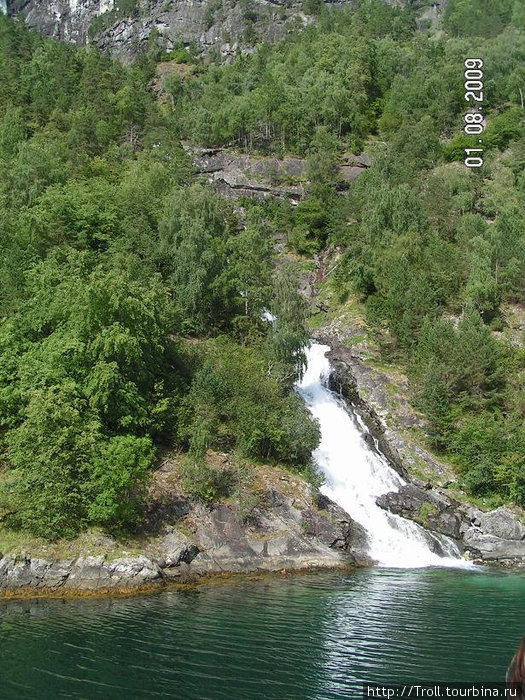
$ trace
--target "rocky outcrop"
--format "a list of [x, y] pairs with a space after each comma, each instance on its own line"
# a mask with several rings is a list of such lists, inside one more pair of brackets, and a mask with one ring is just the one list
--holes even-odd
[[[0, 0], [0, 11], [15, 17], [21, 14], [30, 26], [47, 35], [81, 45], [92, 41], [102, 50], [126, 61], [132, 59], [147, 43], [153, 33], [168, 52], [177, 44], [195, 45], [204, 53], [215, 52], [226, 59], [240, 51], [248, 54], [259, 41], [273, 42], [283, 38], [294, 29], [306, 26], [315, 20], [305, 13], [303, 0], [252, 0], [248, 3], [228, 0], [130, 0], [126, 3], [118, 3], [113, 0]], [[422, 19], [422, 27], [437, 26], [440, 14], [440, 3], [435, 3]], [[324, 0], [329, 8], [353, 6], [354, 0]], [[384, 0], [390, 4], [399, 4], [401, 0]]]
[[198, 574], [222, 571], [247, 573], [251, 571], [266, 570], [298, 569], [337, 566], [354, 563], [368, 563], [366, 552], [366, 533], [341, 508], [327, 499], [323, 499], [321, 508], [301, 507], [301, 503], [277, 491], [273, 491], [271, 506], [257, 513], [255, 526], [247, 527], [239, 523], [233, 508], [221, 504], [211, 511], [200, 510], [195, 526], [195, 536], [201, 550], [189, 568]]
[[468, 558], [506, 565], [525, 565], [525, 526], [509, 508], [503, 507], [489, 512], [485, 512], [457, 501], [449, 497], [441, 490], [410, 482], [398, 492], [385, 494], [377, 499], [378, 505], [394, 513], [416, 521], [427, 529], [453, 538], [463, 550]]
[[0, 592], [26, 592], [31, 590], [37, 593], [42, 590], [53, 591], [61, 589], [65, 591], [99, 591], [125, 589], [136, 589], [159, 582], [163, 575], [158, 565], [145, 556], [121, 558], [109, 561], [104, 555], [79, 557], [75, 560], [48, 560], [22, 553], [0, 557]]
[[88, 34], [89, 28], [96, 18], [110, 12], [114, 5], [114, 0], [49, 0], [45, 1], [35, 0], [5, 0], [5, 13], [14, 18], [22, 15], [29, 26], [46, 35], [81, 45], [86, 44], [89, 39]]
[[[298, 157], [286, 157], [282, 158], [247, 155], [228, 149], [187, 147], [188, 151], [198, 172], [220, 195], [229, 200], [234, 201], [241, 197], [248, 197], [252, 199], [261, 200], [271, 197], [276, 197], [296, 203], [307, 193], [306, 160]], [[368, 154], [348, 154], [339, 167], [339, 181], [341, 190], [350, 182], [356, 179], [370, 164]]]
[[248, 520], [244, 520], [235, 503], [219, 503], [210, 508], [188, 498], [164, 494], [161, 512], [156, 519], [151, 516], [151, 527], [157, 534], [140, 538], [133, 543], [139, 554], [118, 553], [117, 543], [109, 537], [100, 538], [97, 554], [84, 550], [79, 557], [60, 558], [23, 552], [13, 552], [0, 556], [0, 596], [55, 594], [72, 594], [130, 591], [164, 586], [167, 582], [192, 580], [196, 577], [207, 574], [294, 570], [316, 567], [325, 568], [368, 563], [366, 533], [345, 511], [322, 495], [316, 504], [309, 485], [298, 477], [286, 476], [277, 470], [268, 477], [268, 489], [261, 505], [253, 509]]
[[461, 510], [465, 509], [466, 518], [470, 526], [464, 531], [463, 538], [466, 549], [474, 555], [478, 554], [483, 561], [509, 565], [525, 565], [525, 526], [514, 512], [505, 506], [489, 512], [485, 512], [475, 508], [467, 508], [459, 506]]
[[[112, 55], [127, 60], [136, 54], [154, 32], [168, 51], [180, 42], [186, 45], [194, 43], [204, 52], [216, 51], [223, 56], [235, 55], [239, 50], [249, 51], [256, 41], [275, 41], [282, 38], [294, 27], [308, 25], [313, 19], [304, 14], [302, 1], [282, 2], [278, 0], [252, 0], [249, 4], [224, 0], [137, 0], [124, 5], [113, 0], [6, 0], [4, 11], [14, 17], [21, 13], [29, 25], [50, 36], [83, 45], [91, 40], [102, 50], [108, 50]], [[343, 6], [351, 1], [329, 2], [332, 6]]]
[[413, 483], [408, 483], [397, 492], [393, 492], [380, 496], [376, 501], [379, 506], [403, 517], [414, 520], [427, 529], [447, 536], [459, 541], [465, 529], [468, 525], [463, 513], [459, 508], [459, 504], [446, 496], [440, 491]]

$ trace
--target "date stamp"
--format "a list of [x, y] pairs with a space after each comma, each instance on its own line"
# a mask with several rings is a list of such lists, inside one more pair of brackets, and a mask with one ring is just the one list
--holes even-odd
[[467, 136], [478, 136], [478, 141], [479, 147], [475, 148], [465, 148], [465, 165], [469, 168], [480, 168], [483, 164], [483, 133], [485, 129], [485, 121], [483, 113], [484, 87], [483, 76], [483, 60], [480, 58], [467, 58], [464, 62], [464, 77], [465, 99], [469, 104], [469, 110], [464, 116], [464, 131]]

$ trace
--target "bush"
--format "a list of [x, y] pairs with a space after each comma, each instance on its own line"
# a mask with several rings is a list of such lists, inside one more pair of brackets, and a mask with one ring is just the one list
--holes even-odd
[[217, 501], [230, 495], [235, 482], [235, 476], [232, 470], [228, 469], [218, 469], [208, 464], [204, 458], [187, 457], [182, 463], [183, 485], [187, 493], [194, 496], [199, 499], [208, 506]]
[[236, 346], [233, 342], [225, 338], [209, 341], [202, 349], [200, 366], [197, 370], [189, 394], [183, 399], [179, 428], [182, 439], [188, 444], [190, 451], [196, 458], [203, 459], [207, 449], [237, 450], [241, 454], [258, 459], [279, 461], [293, 465], [300, 469], [307, 468], [312, 450], [318, 445], [319, 430], [298, 395], [285, 391], [276, 380], [269, 376], [263, 357], [252, 348]]

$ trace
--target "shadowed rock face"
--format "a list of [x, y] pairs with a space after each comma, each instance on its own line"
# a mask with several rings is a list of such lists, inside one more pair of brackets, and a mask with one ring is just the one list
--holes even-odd
[[457, 540], [462, 537], [462, 525], [466, 525], [465, 514], [458, 509], [460, 504], [450, 499], [437, 490], [423, 488], [415, 483], [409, 483], [397, 492], [392, 492], [381, 496], [376, 500], [379, 506], [394, 513], [416, 521], [427, 529], [435, 531]]

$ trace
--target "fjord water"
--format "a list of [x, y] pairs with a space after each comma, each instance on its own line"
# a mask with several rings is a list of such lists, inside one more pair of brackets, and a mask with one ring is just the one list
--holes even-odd
[[0, 697], [4, 700], [55, 700], [63, 698], [118, 700], [145, 700], [151, 698], [171, 698], [183, 700], [254, 699], [322, 700], [358, 698], [362, 680], [375, 682], [500, 681], [525, 627], [525, 580], [523, 574], [431, 568], [407, 570], [375, 568], [346, 573], [319, 573], [202, 586], [186, 593], [172, 591], [153, 596], [122, 599], [14, 602], [0, 604]]
[[325, 385], [330, 372], [330, 363], [326, 356], [330, 346], [313, 343], [307, 352], [307, 368], [298, 388], [312, 414], [319, 422], [321, 433], [321, 442], [314, 456], [326, 479], [322, 491], [347, 511], [367, 531], [369, 538], [369, 555], [382, 566], [408, 568], [441, 565], [463, 565], [458, 549], [451, 540], [428, 533], [415, 523], [389, 513], [376, 505], [377, 497], [388, 492], [397, 491], [405, 482], [380, 453], [366, 442], [365, 436], [371, 437], [357, 414], [350, 413], [343, 400]]

